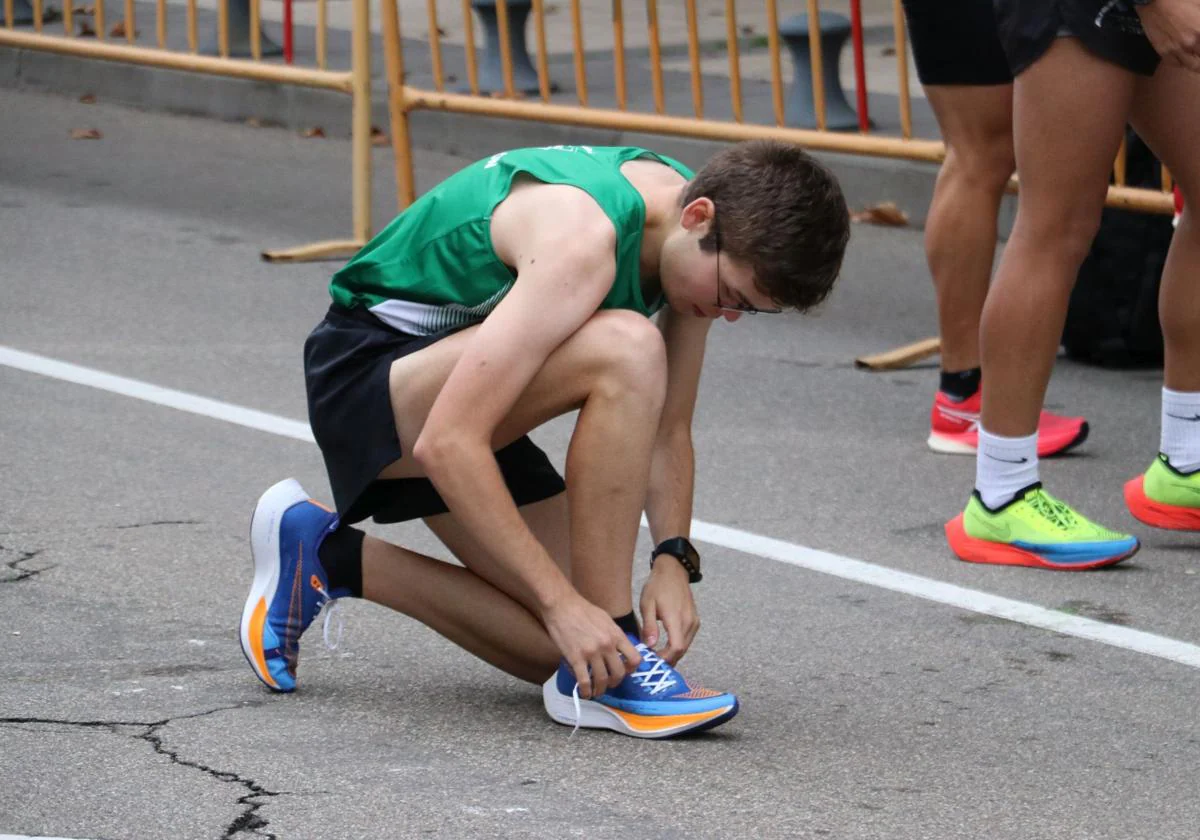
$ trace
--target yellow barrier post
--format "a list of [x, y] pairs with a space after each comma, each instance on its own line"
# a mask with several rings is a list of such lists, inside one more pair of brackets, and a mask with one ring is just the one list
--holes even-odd
[[781, 61], [778, 8], [776, 0], [766, 0], [768, 39], [771, 67], [772, 97], [776, 127], [782, 127], [785, 123], [785, 108]]
[[544, 0], [533, 0], [533, 7], [535, 18], [535, 27], [538, 57], [538, 63], [537, 68], [540, 96], [543, 102], [548, 102], [551, 94], [551, 84], [549, 76], [547, 44], [545, 25], [545, 17]]
[[[415, 200], [415, 183], [408, 120], [408, 105], [404, 97], [406, 92], [404, 64], [399, 25], [399, 16], [396, 0], [382, 0], [381, 7], [382, 38], [385, 51], [385, 64], [388, 82], [388, 96], [397, 189], [398, 209], [402, 211]], [[464, 0], [465, 25], [469, 28], [471, 23], [469, 0]], [[477, 95], [477, 84], [472, 78], [473, 95]]]
[[807, 5], [811, 79], [814, 109], [817, 129], [823, 131], [827, 126], [821, 33], [820, 14], [818, 0], [808, 0]]
[[701, 75], [697, 12], [695, 0], [686, 0], [685, 5], [687, 16], [688, 44], [689, 62], [691, 74], [693, 109], [696, 118], [702, 118], [704, 109], [703, 100], [703, 91]]
[[436, 0], [427, 0], [427, 14], [430, 45], [430, 54], [435, 88], [440, 91], [444, 89], [444, 81], [439, 27]]
[[734, 119], [738, 122], [743, 122], [743, 105], [740, 72], [740, 58], [738, 40], [738, 33], [735, 0], [726, 0], [726, 26], [727, 48], [729, 58], [731, 101]]
[[622, 0], [611, 0], [613, 33], [614, 41], [614, 78], [616, 93], [617, 106], [619, 110], [627, 110], [627, 96], [624, 33], [624, 25]]
[[656, 0], [647, 0], [647, 19], [650, 57], [652, 68], [652, 75], [653, 93], [656, 113], [661, 114], [665, 113], [665, 100], [659, 36], [659, 29]]
[[897, 76], [901, 92], [900, 99], [900, 112], [902, 136], [907, 139], [912, 137], [911, 103], [908, 74], [908, 52], [906, 36], [906, 23], [901, 0], [893, 0], [893, 24], [895, 36], [895, 47], [897, 66]]
[[584, 52], [584, 41], [580, 5], [580, 0], [572, 0], [573, 41], [577, 96], [580, 106], [586, 106], [588, 97], [587, 79]]

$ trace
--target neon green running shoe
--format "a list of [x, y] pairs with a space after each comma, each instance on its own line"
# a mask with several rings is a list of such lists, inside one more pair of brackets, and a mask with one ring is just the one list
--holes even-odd
[[1193, 531], [1200, 530], [1200, 471], [1183, 474], [1171, 466], [1167, 457], [1160, 453], [1144, 474], [1125, 483], [1124, 493], [1127, 506], [1133, 516], [1143, 523], [1160, 528]]
[[1013, 500], [996, 510], [991, 510], [984, 505], [977, 491], [973, 492], [964, 512], [947, 523], [945, 530], [950, 547], [960, 559], [970, 562], [1077, 571], [1087, 570], [1115, 564], [1133, 556], [1140, 547], [1136, 538], [1107, 529], [1092, 522], [1046, 492], [1039, 481], [1019, 491]]

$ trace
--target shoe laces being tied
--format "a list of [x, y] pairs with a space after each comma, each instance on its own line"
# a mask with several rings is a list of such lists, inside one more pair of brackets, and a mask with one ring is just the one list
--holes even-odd
[[1050, 496], [1040, 489], [1032, 493], [1028, 498], [1029, 504], [1040, 514], [1061, 530], [1068, 530], [1078, 526], [1078, 517], [1066, 504]]
[[639, 644], [637, 648], [642, 658], [642, 664], [639, 668], [631, 677], [652, 695], [656, 695], [665, 690], [674, 686], [678, 680], [678, 675], [669, 665], [644, 644]]
[[[317, 615], [324, 610], [325, 615], [322, 629], [323, 641], [326, 648], [331, 651], [336, 651], [341, 642], [344, 631], [344, 619], [339, 601], [330, 597], [327, 591], [321, 584], [319, 579], [314, 575], [310, 583], [318, 593], [319, 599], [316, 606]], [[336, 636], [334, 641], [330, 642], [330, 635], [331, 625], [336, 627]]]

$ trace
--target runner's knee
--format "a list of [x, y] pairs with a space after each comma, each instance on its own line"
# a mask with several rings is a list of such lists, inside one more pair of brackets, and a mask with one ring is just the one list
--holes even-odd
[[631, 390], [642, 393], [648, 398], [661, 400], [665, 392], [666, 380], [666, 352], [662, 335], [652, 321], [634, 312], [623, 310], [606, 310], [595, 315], [581, 328], [580, 338], [587, 342], [587, 351], [600, 361], [597, 387], [614, 388], [625, 394]]
[[948, 148], [945, 167], [948, 173], [968, 187], [998, 194], [1004, 190], [1015, 168], [1015, 159], [1011, 134], [987, 134], [971, 138], [970, 142], [960, 142]]

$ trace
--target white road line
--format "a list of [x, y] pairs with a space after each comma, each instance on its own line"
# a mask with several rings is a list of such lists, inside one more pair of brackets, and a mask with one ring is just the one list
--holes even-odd
[[307, 442], [315, 442], [309, 424], [224, 402], [119, 376], [30, 353], [20, 351], [0, 345], [0, 364], [17, 369], [122, 395], [164, 406]]
[[0, 834], [0, 840], [71, 840], [67, 838], [34, 837], [22, 835], [18, 835]]
[[[1072, 615], [1023, 602], [712, 523], [694, 520], [691, 531], [696, 540], [836, 577], [913, 596], [976, 613], [990, 615], [1023, 624], [1179, 663], [1194, 668], [1200, 668], [1200, 646], [1142, 631]], [[95, 388], [294, 439], [313, 442], [308, 424], [270, 414], [0, 346], [0, 365]]]

